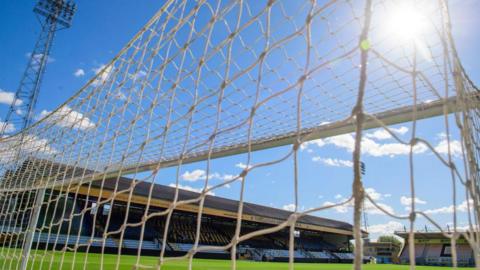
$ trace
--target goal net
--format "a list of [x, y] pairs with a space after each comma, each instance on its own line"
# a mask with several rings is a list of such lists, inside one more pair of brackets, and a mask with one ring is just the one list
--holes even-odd
[[[465, 73], [455, 49], [447, 1], [366, 0], [362, 1], [315, 0], [309, 1], [206, 1], [168, 0], [120, 52], [71, 98], [27, 129], [0, 140], [0, 264], [2, 269], [88, 269], [92, 257], [105, 269], [117, 269], [126, 262], [122, 261], [123, 249], [129, 242], [126, 235], [134, 231], [137, 238], [133, 260], [128, 261], [131, 267], [139, 269], [161, 268], [170, 261], [186, 259], [191, 270], [195, 254], [208, 251], [230, 253], [231, 269], [236, 269], [238, 251], [246, 240], [289, 228], [289, 265], [293, 270], [295, 247], [295, 228], [299, 220], [308, 215], [321, 215], [325, 210], [343, 206], [353, 208], [351, 219], [355, 269], [362, 269], [362, 205], [368, 204], [389, 216], [409, 224], [409, 258], [415, 258], [414, 234], [416, 218], [424, 218], [451, 240], [453, 265], [457, 262], [455, 244], [459, 237], [465, 238], [473, 249], [476, 262], [480, 265], [480, 240], [478, 236], [480, 129], [479, 91]], [[364, 130], [378, 128], [388, 134], [410, 160], [397, 166], [411, 175], [405, 181], [412, 198], [416, 198], [415, 155], [420, 151], [429, 151], [444, 167], [452, 197], [444, 200], [453, 203], [452, 227], [449, 232], [429, 214], [416, 208], [416, 199], [411, 199], [409, 213], [401, 215], [390, 211], [372, 198], [363, 185], [360, 163], [367, 142]], [[298, 203], [302, 195], [298, 188], [304, 178], [299, 157], [305, 145], [348, 134], [342, 147], [351, 152], [351, 197], [338, 203], [302, 209]], [[244, 218], [244, 203], [249, 183], [263, 180], [253, 174], [259, 170], [267, 170], [278, 164], [289, 170], [289, 186], [293, 193], [293, 208], [288, 218], [268, 228], [245, 232], [241, 229]], [[226, 245], [203, 245], [205, 201], [210, 194], [234, 184], [238, 185], [237, 206], [234, 217], [236, 226]], [[194, 205], [196, 221], [193, 243], [185, 254], [166, 256], [174, 225], [170, 220], [178, 210]], [[180, 197], [184, 168], [193, 164], [201, 171], [202, 190], [191, 198]], [[155, 186], [166, 170], [175, 192], [162, 211], [150, 211], [155, 201]], [[432, 139], [417, 132], [424, 118], [437, 117], [446, 138], [443, 150], [435, 147]], [[156, 238], [155, 261], [145, 262], [141, 256], [146, 244], [147, 225], [158, 219], [161, 230]], [[241, 171], [217, 181], [212, 165], [220, 158], [233, 166], [241, 160]], [[461, 231], [457, 226], [457, 205], [462, 199], [467, 201], [468, 226]], [[391, 127], [399, 122], [410, 126], [409, 138], [400, 137]], [[141, 220], [131, 220], [128, 212], [141, 202], [144, 206]], [[125, 208], [121, 220], [112, 217], [112, 208], [120, 200]], [[256, 158], [262, 150], [278, 148], [282, 151]], [[451, 134], [458, 134], [460, 144], [453, 150]], [[111, 253], [113, 245], [114, 262], [106, 261], [106, 252]], [[146, 192], [140, 200], [136, 192], [140, 187]], [[399, 10], [411, 15], [396, 19]], [[274, 192], [278, 184], [271, 184], [269, 192]], [[125, 184], [125, 175], [134, 180]], [[319, 174], [327, 168], [318, 167]]]

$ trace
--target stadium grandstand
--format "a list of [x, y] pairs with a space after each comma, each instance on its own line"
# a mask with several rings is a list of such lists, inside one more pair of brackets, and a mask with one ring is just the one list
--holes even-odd
[[[442, 232], [430, 232], [426, 231], [422, 232], [419, 231], [414, 234], [415, 241], [414, 239], [415, 260], [417, 265], [444, 266], [452, 266], [452, 258], [451, 239], [447, 238]], [[475, 263], [473, 251], [466, 239], [462, 235], [456, 242], [457, 262], [459, 266], [475, 266]], [[404, 239], [405, 243], [400, 255], [400, 263], [405, 264], [409, 264], [409, 235], [408, 231], [399, 231], [394, 234]]]
[[[195, 239], [198, 203], [178, 206], [171, 218], [167, 239], [163, 239], [166, 216], [151, 217], [146, 223], [142, 234], [142, 226], [130, 226], [122, 228], [123, 221], [127, 219], [129, 224], [140, 224], [146, 211], [150, 214], [163, 212], [173, 201], [176, 188], [158, 184], [153, 185], [151, 192], [149, 183], [124, 177], [106, 179], [68, 187], [71, 192], [65, 197], [58, 191], [66, 186], [47, 191], [45, 196], [32, 245], [38, 249], [59, 250], [68, 250], [75, 246], [84, 251], [93, 252], [118, 253], [120, 248], [121, 254], [135, 254], [140, 251], [144, 255], [158, 255], [163, 245], [167, 256], [177, 256], [186, 254], [193, 246]], [[309, 215], [300, 218], [296, 224], [294, 256], [296, 262], [330, 262], [351, 263], [354, 257], [349, 244], [352, 237], [352, 224]], [[212, 250], [195, 253], [196, 258], [207, 258], [228, 259], [232, 255], [227, 251], [214, 249], [218, 246], [222, 246], [231, 241], [235, 231], [238, 201], [207, 195], [204, 206], [199, 244], [204, 247], [212, 247]], [[289, 255], [288, 246], [289, 228], [274, 233], [258, 236], [243, 242], [238, 246], [236, 258], [260, 261], [288, 261]], [[245, 202], [241, 234], [271, 227], [287, 220], [293, 212]], [[88, 170], [78, 168], [74, 169], [40, 160], [29, 160], [17, 171], [7, 173], [4, 178], [8, 181], [21, 177], [31, 177], [46, 169], [74, 175], [84, 173]], [[179, 189], [178, 200], [187, 200], [198, 197], [198, 193]], [[98, 203], [110, 197], [116, 189], [116, 195], [113, 203]], [[31, 202], [14, 203], [18, 209]], [[71, 223], [65, 222], [64, 217], [74, 215]], [[43, 229], [42, 224], [56, 224], [48, 229]], [[150, 191], [152, 195], [148, 210], [146, 206]], [[27, 226], [28, 219], [23, 218], [20, 226]], [[13, 224], [9, 224], [11, 230], [22, 231]], [[132, 186], [133, 190], [130, 199], [128, 193]], [[55, 208], [47, 207], [52, 204], [58, 204]], [[9, 220], [19, 220], [17, 216]]]
[[374, 242], [370, 241], [370, 239], [365, 239], [364, 244], [364, 256], [368, 258], [374, 258], [373, 262], [380, 264], [399, 263], [399, 253], [403, 245], [399, 242], [393, 241], [384, 242], [380, 241]]

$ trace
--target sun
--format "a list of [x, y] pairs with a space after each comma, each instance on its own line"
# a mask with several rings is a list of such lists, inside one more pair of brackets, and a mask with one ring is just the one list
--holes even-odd
[[396, 41], [411, 42], [418, 42], [422, 35], [428, 31], [428, 19], [422, 8], [416, 6], [410, 1], [403, 1], [398, 5], [393, 6], [386, 12], [385, 29]]

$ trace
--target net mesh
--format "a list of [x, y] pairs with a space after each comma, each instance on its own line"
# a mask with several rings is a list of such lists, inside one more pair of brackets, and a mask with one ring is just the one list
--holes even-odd
[[[88, 268], [88, 257], [98, 252], [101, 268], [108, 268], [103, 255], [112, 243], [118, 247], [126, 244], [125, 233], [129, 228], [137, 228], [139, 237], [134, 268], [160, 268], [168, 260], [188, 259], [191, 270], [194, 255], [203, 251], [227, 251], [231, 253], [232, 269], [236, 269], [237, 250], [243, 241], [290, 227], [289, 264], [293, 270], [295, 224], [304, 216], [342, 205], [354, 205], [355, 269], [361, 269], [362, 255], [361, 213], [363, 201], [367, 200], [386, 214], [410, 223], [410, 257], [415, 258], [414, 233], [416, 216], [423, 216], [442, 229], [427, 213], [417, 210], [412, 199], [409, 215], [399, 216], [378, 204], [364, 189], [360, 170], [363, 130], [378, 127], [386, 131], [400, 144], [408, 147], [411, 197], [415, 199], [414, 156], [419, 145], [429, 148], [450, 172], [453, 205], [459, 201], [456, 189], [464, 188], [468, 206], [469, 230], [457, 230], [456, 206], [453, 212], [453, 232], [442, 231], [452, 244], [452, 262], [456, 266], [455, 241], [462, 235], [473, 248], [476, 262], [480, 262], [478, 230], [480, 140], [479, 93], [462, 68], [453, 43], [446, 1], [415, 1], [414, 5], [425, 13], [429, 30], [412, 39], [403, 39], [385, 27], [386, 16], [405, 1], [390, 0], [340, 1], [202, 1], [170, 0], [165, 3], [156, 14], [120, 52], [117, 56], [68, 101], [29, 128], [0, 141], [0, 206], [1, 238], [0, 256], [2, 269]], [[338, 204], [303, 210], [298, 207], [300, 177], [298, 156], [303, 142], [354, 132], [352, 148], [353, 175], [351, 197]], [[241, 232], [246, 182], [253, 171], [282, 163], [291, 165], [294, 211], [286, 220], [272, 227], [247, 233]], [[193, 245], [184, 256], [165, 256], [168, 245], [161, 244], [154, 266], [142, 264], [141, 255], [146, 225], [156, 217], [165, 216], [160, 242], [167, 243], [172, 231], [171, 219], [175, 211], [187, 205], [196, 205], [196, 230]], [[234, 235], [225, 246], [206, 246], [200, 244], [205, 199], [209, 193], [233, 183], [240, 183]], [[417, 120], [442, 115], [447, 139], [454, 129], [461, 133], [462, 158], [453, 160], [449, 142], [446, 155], [438, 152], [428, 138], [422, 138], [417, 132]], [[195, 198], [181, 200], [179, 193], [182, 165], [200, 161], [205, 171], [204, 188]], [[166, 168], [175, 168], [175, 195], [162, 212], [150, 212], [156, 177]], [[212, 159], [241, 154], [245, 164], [242, 172], [219, 184], [212, 184]], [[132, 223], [128, 209], [134, 206], [135, 188], [140, 185], [148, 185], [142, 218]], [[252, 159], [255, 151], [284, 145], [289, 149], [280, 157], [257, 163]], [[410, 141], [403, 141], [389, 126], [410, 121], [412, 128]], [[123, 220], [112, 220], [110, 207], [120, 200], [126, 203]], [[113, 268], [120, 268], [122, 250], [118, 248]], [[134, 178], [127, 187], [120, 185], [123, 174]], [[96, 211], [106, 210], [106, 218], [98, 221]], [[113, 190], [105, 190], [104, 184], [113, 182]], [[82, 226], [91, 227], [88, 232], [81, 231]], [[74, 254], [66, 260], [66, 251]]]

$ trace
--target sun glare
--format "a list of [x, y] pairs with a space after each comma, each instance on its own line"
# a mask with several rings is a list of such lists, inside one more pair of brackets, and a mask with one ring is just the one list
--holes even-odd
[[387, 12], [386, 30], [397, 39], [404, 41], [418, 41], [421, 35], [427, 31], [427, 26], [428, 26], [426, 17], [419, 8], [410, 3], [406, 2], [392, 8], [391, 12]]

